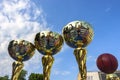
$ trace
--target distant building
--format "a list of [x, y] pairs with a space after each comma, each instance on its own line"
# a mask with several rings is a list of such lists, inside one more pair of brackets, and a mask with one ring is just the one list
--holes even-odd
[[[115, 73], [107, 75], [105, 73], [99, 72], [94, 72], [90, 71], [88, 72], [87, 73], [87, 80], [106, 80], [106, 76], [108, 79], [109, 80], [120, 80], [120, 71], [116, 71]], [[77, 80], [81, 80], [80, 74], [78, 74], [78, 76]]]

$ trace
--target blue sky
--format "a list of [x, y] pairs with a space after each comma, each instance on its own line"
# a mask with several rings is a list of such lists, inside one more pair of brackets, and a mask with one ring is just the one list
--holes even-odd
[[[94, 32], [94, 36], [93, 40], [90, 45], [89, 44], [86, 48], [88, 52], [87, 57], [87, 70], [90, 71], [98, 71], [97, 67], [96, 66], [96, 60], [99, 55], [103, 53], [110, 53], [114, 55], [118, 60], [119, 62], [120, 56], [120, 42], [119, 44], [120, 38], [120, 11], [119, 9], [120, 5], [120, 1], [118, 0], [66, 0], [30, 0], [20, 0], [22, 1], [16, 0], [9, 0], [12, 2], [10, 2], [6, 0], [2, 0], [0, 4], [0, 36], [2, 37], [0, 41], [0, 49], [1, 47], [0, 56], [1, 54], [0, 59], [1, 60], [0, 65], [0, 75], [5, 75], [4, 71], [9, 73], [10, 75], [11, 73], [8, 66], [9, 64], [11, 67], [11, 63], [15, 60], [12, 60], [9, 56], [6, 48], [8, 43], [11, 39], [18, 39], [20, 38], [28, 40], [32, 42], [33, 42], [35, 34], [40, 31], [45, 30], [51, 30], [57, 32], [62, 33], [62, 30], [65, 25], [72, 21], [79, 20], [87, 21], [88, 22], [92, 25]], [[53, 56], [56, 58], [52, 68], [51, 75], [51, 80], [76, 80], [78, 73], [78, 67], [75, 58], [73, 54], [74, 49], [73, 49], [69, 47], [64, 43], [63, 49], [57, 54]], [[28, 71], [30, 75], [30, 72], [42, 73], [42, 69], [41, 60], [42, 55], [40, 55], [36, 50], [36, 53], [34, 57], [30, 60], [25, 62], [25, 66], [24, 69], [28, 70]], [[12, 8], [7, 8], [7, 6], [11, 7]], [[3, 67], [7, 67], [4, 70]], [[120, 66], [117, 68], [120, 69]], [[8, 4], [8, 2], [10, 3], [12, 4]], [[8, 32], [8, 34], [5, 33]], [[19, 6], [16, 5], [18, 4]], [[10, 34], [12, 35], [7, 35]]]

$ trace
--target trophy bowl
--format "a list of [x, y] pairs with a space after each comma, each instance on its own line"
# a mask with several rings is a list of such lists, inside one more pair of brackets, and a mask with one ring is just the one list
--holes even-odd
[[35, 46], [40, 53], [44, 55], [53, 55], [60, 51], [62, 47], [63, 43], [63, 37], [62, 36], [55, 32], [49, 31], [42, 31], [38, 33], [37, 32], [35, 39]]
[[30, 59], [34, 54], [35, 52], [34, 53], [35, 49], [35, 46], [31, 43], [27, 41], [23, 40], [14, 40], [10, 41], [10, 42], [8, 46], [8, 50], [9, 54], [14, 60], [19, 61], [19, 60], [22, 61], [26, 61]]
[[75, 21], [68, 23], [63, 29], [62, 34], [63, 32], [63, 36], [65, 40], [66, 44], [73, 48], [81, 47], [85, 47], [92, 41], [93, 37], [93, 29], [92, 29], [90, 24], [84, 21]]

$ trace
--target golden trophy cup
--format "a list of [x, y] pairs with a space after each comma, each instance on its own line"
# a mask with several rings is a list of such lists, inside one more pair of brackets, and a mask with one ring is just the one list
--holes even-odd
[[50, 31], [43, 31], [38, 33], [37, 32], [35, 39], [35, 46], [40, 53], [44, 55], [42, 58], [43, 72], [43, 76], [44, 78], [42, 79], [46, 80], [50, 80], [50, 74], [52, 65], [54, 61], [54, 59], [52, 55], [53, 55], [60, 51], [62, 47], [63, 43], [63, 37], [57, 33]]
[[87, 76], [86, 61], [86, 56], [87, 52], [85, 48], [88, 44], [92, 41], [94, 33], [93, 35], [93, 29], [92, 29], [90, 24], [86, 22], [82, 21], [74, 21], [69, 23], [63, 28], [63, 31], [62, 31], [64, 39], [67, 45], [73, 48], [75, 48], [74, 53], [75, 56], [78, 64], [79, 70], [81, 76], [81, 80], [86, 80]]
[[34, 55], [35, 47], [33, 44], [27, 41], [23, 40], [12, 40], [9, 44], [8, 49], [9, 55], [15, 60], [17, 61], [13, 62], [12, 67], [12, 75], [11, 80], [18, 80], [19, 75], [23, 67], [24, 66], [23, 61], [27, 61], [28, 60]]

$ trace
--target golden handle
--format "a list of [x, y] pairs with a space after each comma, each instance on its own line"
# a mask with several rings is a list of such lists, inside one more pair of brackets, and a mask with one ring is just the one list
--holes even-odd
[[54, 57], [53, 59], [52, 55], [46, 55], [42, 57], [43, 70], [43, 80], [50, 80], [50, 74], [52, 65], [54, 61]]
[[13, 61], [12, 68], [13, 66], [12, 72], [12, 76], [11, 80], [18, 80], [19, 75], [21, 72], [24, 65], [23, 63], [19, 61], [15, 61], [14, 63]]
[[74, 54], [76, 58], [76, 60], [78, 64], [79, 70], [81, 76], [81, 80], [86, 80], [87, 76], [86, 62], [86, 53], [87, 53], [86, 49], [82, 48], [77, 48], [74, 50]]

